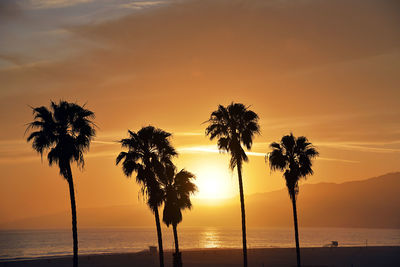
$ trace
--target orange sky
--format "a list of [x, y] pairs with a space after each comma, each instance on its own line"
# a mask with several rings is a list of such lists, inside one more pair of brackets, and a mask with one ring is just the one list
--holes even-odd
[[[127, 180], [114, 160], [121, 147], [113, 142], [126, 136], [127, 128], [135, 131], [149, 124], [174, 132], [173, 143], [180, 153], [177, 165], [197, 174], [200, 180], [212, 176], [213, 171], [224, 178], [216, 186], [227, 188], [222, 195], [231, 196], [237, 193], [236, 175], [228, 172], [228, 157], [213, 152], [217, 146], [204, 137], [205, 121], [218, 104], [228, 105], [231, 101], [244, 103], [259, 114], [262, 134], [255, 140], [252, 152], [267, 153], [269, 143], [292, 131], [296, 135], [306, 135], [318, 148], [321, 155], [315, 162], [315, 174], [308, 182], [339, 182], [370, 177], [399, 170], [400, 156], [400, 8], [398, 1], [359, 0], [317, 1], [230, 1], [226, 0], [178, 1], [137, 1], [119, 0], [111, 4], [106, 1], [61, 1], [32, 0], [28, 1], [2, 1], [0, 5], [0, 111], [2, 124], [0, 134], [0, 222], [70, 209], [67, 183], [58, 174], [57, 167], [49, 168], [24, 140], [25, 124], [33, 119], [29, 106], [48, 105], [50, 100], [64, 99], [84, 104], [96, 113], [96, 123], [99, 127], [96, 139], [86, 157], [85, 171], [74, 170], [78, 208], [97, 207], [137, 203], [137, 186], [133, 180]], [[247, 194], [275, 190], [285, 186], [280, 173], [270, 173], [262, 155], [256, 153], [244, 167], [245, 190]]]

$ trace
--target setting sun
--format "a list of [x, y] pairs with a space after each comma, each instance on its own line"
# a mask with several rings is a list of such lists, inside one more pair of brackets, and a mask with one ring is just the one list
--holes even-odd
[[223, 166], [219, 166], [211, 164], [202, 165], [196, 173], [196, 180], [195, 182], [198, 188], [198, 192], [196, 193], [195, 197], [199, 199], [224, 199], [233, 197], [235, 193], [234, 188], [235, 181], [233, 178], [231, 173], [228, 168], [224, 169], [225, 165]]

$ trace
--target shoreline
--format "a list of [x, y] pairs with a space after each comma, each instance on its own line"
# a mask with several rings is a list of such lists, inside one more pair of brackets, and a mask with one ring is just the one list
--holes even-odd
[[[0, 259], [0, 263], [5, 262], [17, 262], [21, 261], [44, 260], [48, 260], [62, 258], [68, 258], [73, 256], [72, 252], [71, 254], [57, 255], [52, 256], [50, 255], [45, 256], [29, 257], [8, 258]], [[360, 248], [358, 249], [367, 248], [399, 248], [400, 250], [400, 245], [373, 245], [369, 246], [341, 246], [333, 248], [329, 247], [318, 246], [302, 247], [301, 250], [306, 249], [329, 249], [352, 248]], [[88, 253], [79, 253], [78, 257], [95, 256], [120, 255], [130, 254], [145, 253], [150, 253], [148, 249], [137, 250], [139, 251], [115, 252], [110, 252]], [[241, 248], [219, 247], [215, 247], [211, 248], [190, 248], [180, 249], [180, 252], [206, 251], [232, 250], [237, 250], [241, 251]], [[289, 249], [295, 249], [295, 247], [274, 247], [257, 247], [247, 248], [248, 251], [253, 250], [259, 250], [282, 249], [282, 250]], [[174, 253], [174, 249], [164, 249], [164, 253]]]
[[[400, 266], [400, 246], [374, 246], [362, 247], [358, 246], [356, 247], [338, 247], [334, 248], [326, 247], [309, 247], [301, 248], [301, 253], [303, 266], [394, 266]], [[182, 250], [182, 258], [185, 266], [205, 267], [218, 266], [241, 266], [242, 262], [242, 250], [237, 248], [203, 248], [201, 249], [186, 249]], [[138, 252], [104, 253], [79, 255], [80, 266], [111, 266], [109, 267], [120, 266], [158, 266], [158, 253], [150, 253], [148, 249]], [[248, 249], [249, 266], [296, 266], [296, 256], [294, 247], [288, 248], [252, 248]], [[42, 257], [31, 259], [0, 260], [0, 266], [20, 267], [21, 266], [34, 267], [39, 266], [43, 267], [52, 266], [71, 266], [72, 255], [66, 256]], [[166, 266], [172, 266], [172, 250], [164, 250]]]

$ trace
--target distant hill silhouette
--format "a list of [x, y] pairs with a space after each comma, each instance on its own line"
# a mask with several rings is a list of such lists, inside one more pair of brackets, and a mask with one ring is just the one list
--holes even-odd
[[[302, 184], [298, 198], [299, 223], [300, 227], [349, 227], [372, 228], [400, 228], [400, 171], [364, 180], [348, 182], [338, 184], [332, 183]], [[293, 222], [291, 205], [286, 188], [281, 190], [246, 196], [246, 214], [249, 227], [292, 227]], [[143, 202], [133, 206], [120, 206], [85, 209], [78, 209], [79, 220], [78, 225], [83, 228], [100, 227], [152, 227], [154, 217]], [[219, 226], [240, 227], [240, 207], [236, 198], [217, 204], [211, 205], [196, 203], [191, 211], [185, 213], [182, 226]], [[0, 229], [70, 228], [70, 220], [68, 211], [61, 213], [4, 223], [0, 223]]]
[[[298, 204], [300, 225], [304, 227], [310, 226], [315, 227], [319, 226], [324, 227], [355, 227], [378, 228], [400, 228], [400, 173], [396, 172], [365, 180], [348, 182], [338, 184], [330, 183], [308, 184], [301, 186], [300, 193], [298, 197]], [[266, 225], [271, 226], [285, 225], [290, 226], [292, 225], [290, 205], [286, 190], [277, 191], [249, 196], [247, 200], [249, 203], [249, 224], [256, 226]], [[265, 214], [265, 216], [260, 216], [260, 214]], [[267, 215], [271, 212], [271, 216]]]

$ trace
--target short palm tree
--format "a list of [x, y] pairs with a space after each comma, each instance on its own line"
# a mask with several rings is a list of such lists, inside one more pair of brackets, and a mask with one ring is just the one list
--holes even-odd
[[33, 108], [34, 121], [28, 124], [27, 131], [32, 131], [26, 141], [32, 141], [32, 145], [33, 149], [40, 153], [42, 157], [44, 152], [48, 151], [47, 156], [49, 165], [57, 164], [60, 171], [60, 175], [67, 180], [69, 187], [71, 205], [72, 217], [73, 245], [73, 266], [78, 267], [78, 246], [77, 229], [76, 208], [74, 186], [73, 178], [71, 168], [71, 163], [76, 162], [78, 166], [84, 167], [84, 153], [89, 149], [90, 143], [95, 135], [94, 123], [91, 121], [94, 117], [94, 113], [77, 104], [64, 101], [59, 101], [59, 103], [51, 102], [50, 109], [44, 106]]
[[284, 176], [288, 190], [289, 195], [292, 202], [293, 210], [295, 232], [295, 236], [297, 259], [297, 263], [298, 267], [301, 267], [300, 259], [300, 255], [298, 231], [298, 225], [296, 204], [296, 200], [299, 189], [298, 183], [301, 178], [305, 178], [309, 175], [313, 175], [312, 164], [312, 159], [318, 156], [319, 154], [314, 146], [310, 143], [306, 137], [302, 136], [295, 138], [292, 133], [289, 135], [283, 136], [279, 144], [274, 142], [270, 144], [271, 151], [268, 155], [270, 167], [272, 171], [277, 170], [284, 171]]
[[236, 166], [238, 173], [239, 187], [240, 195], [242, 222], [243, 259], [245, 267], [247, 266], [247, 248], [246, 233], [245, 210], [242, 176], [242, 163], [248, 161], [248, 158], [242, 146], [243, 144], [247, 149], [251, 149], [254, 135], [259, 133], [258, 115], [242, 104], [238, 103], [232, 103], [226, 107], [219, 105], [217, 110], [212, 113], [208, 121], [209, 125], [206, 129], [206, 133], [212, 141], [216, 137], [218, 140], [218, 146], [220, 151], [228, 152], [231, 154], [230, 167], [233, 170]]
[[159, 255], [160, 267], [164, 266], [162, 235], [158, 209], [162, 204], [164, 200], [164, 192], [161, 186], [159, 178], [163, 174], [164, 166], [172, 164], [171, 157], [178, 155], [170, 143], [169, 138], [171, 134], [155, 127], [151, 126], [141, 128], [137, 133], [129, 131], [129, 137], [120, 141], [122, 147], [129, 150], [125, 152], [120, 152], [116, 159], [117, 166], [122, 160], [122, 168], [124, 173], [127, 177], [131, 177], [132, 173], [136, 172], [136, 180], [142, 187], [141, 193], [146, 197], [148, 205], [154, 214], [156, 223], [159, 251]]
[[194, 193], [197, 189], [196, 185], [192, 181], [192, 179], [195, 179], [195, 175], [183, 169], [177, 173], [174, 165], [170, 165], [166, 167], [166, 174], [163, 182], [164, 186], [163, 186], [165, 194], [165, 201], [163, 213], [163, 221], [167, 226], [172, 225], [174, 238], [175, 247], [175, 251], [173, 265], [175, 267], [181, 267], [182, 265], [181, 253], [179, 251], [179, 247], [177, 230], [177, 226], [182, 220], [182, 210], [191, 208], [192, 204], [190, 199], [190, 195]]

